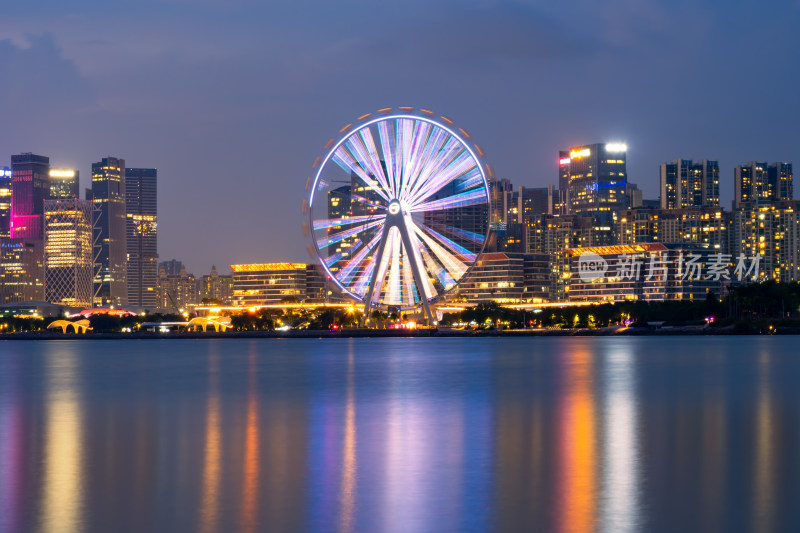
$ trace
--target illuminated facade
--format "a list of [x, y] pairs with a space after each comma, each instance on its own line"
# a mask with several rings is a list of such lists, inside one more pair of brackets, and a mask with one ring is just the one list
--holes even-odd
[[45, 239], [44, 246], [44, 256], [45, 300], [51, 303], [73, 306], [91, 307], [93, 298], [93, 205], [89, 200], [72, 199], [50, 200], [44, 202]]
[[43, 201], [49, 198], [49, 157], [28, 153], [11, 156], [12, 168], [11, 197], [10, 237], [21, 239], [43, 239], [42, 223]]
[[[570, 277], [569, 301], [615, 302], [633, 300], [657, 301], [672, 300], [705, 300], [709, 292], [713, 292], [717, 297], [721, 296], [723, 289], [730, 282], [722, 278], [716, 279], [705, 277], [684, 276], [686, 258], [693, 254], [708, 260], [708, 248], [654, 243], [639, 243], [637, 244], [569, 249]], [[592, 280], [582, 271], [581, 260], [584, 254], [590, 254], [606, 265], [607, 269]], [[698, 266], [706, 272], [708, 265], [707, 260]]]
[[266, 304], [276, 304], [292, 300], [311, 303], [322, 302], [327, 298], [326, 280], [319, 265], [299, 263], [270, 263], [266, 264], [252, 264], [230, 265], [233, 272], [233, 304], [239, 306], [250, 306]]
[[768, 203], [774, 201], [793, 201], [793, 177], [792, 164], [779, 162], [771, 164], [752, 161], [735, 167], [735, 187], [734, 208], [738, 208], [746, 203]]
[[561, 157], [559, 161], [559, 180], [565, 172], [568, 176], [568, 212], [573, 215], [589, 215], [595, 218], [595, 237], [599, 244], [614, 244], [613, 213], [627, 208], [627, 182], [626, 159], [627, 146], [620, 143], [607, 143], [575, 147], [568, 150], [568, 157]]
[[125, 168], [126, 237], [127, 257], [127, 291], [128, 305], [155, 308], [157, 301], [156, 287], [158, 274], [157, 231], [157, 170], [144, 168]]
[[618, 243], [626, 245], [649, 242], [659, 242], [665, 244], [699, 245], [725, 253], [731, 253], [732, 233], [732, 217], [720, 207], [697, 207], [682, 209], [631, 209], [619, 212], [617, 216]]
[[49, 173], [50, 189], [50, 199], [70, 199], [79, 198], [79, 171], [74, 169], [50, 169]]
[[530, 218], [526, 224], [526, 253], [546, 254], [550, 261], [550, 271], [549, 300], [554, 301], [565, 301], [568, 297], [570, 273], [567, 252], [569, 248], [590, 246], [594, 245], [594, 219], [589, 216], [551, 215], [538, 215]]
[[12, 170], [6, 167], [0, 169], [0, 238], [11, 236], [10, 235], [11, 203], [12, 177]]
[[1, 238], [0, 243], [0, 303], [44, 301], [44, 290], [43, 239], [23, 239]]
[[786, 282], [800, 280], [800, 201], [785, 201], [783, 202], [773, 202], [767, 205], [754, 203], [745, 204], [734, 211], [732, 251], [735, 257], [742, 253], [746, 256], [762, 255], [762, 261], [760, 269], [763, 278]]
[[550, 258], [544, 254], [503, 253], [483, 253], [466, 278], [459, 284], [453, 299], [471, 302], [487, 302], [508, 303], [537, 302], [546, 301], [549, 297], [550, 273]]
[[94, 234], [94, 305], [107, 305], [124, 306], [128, 304], [127, 296], [127, 262], [125, 186], [125, 160], [112, 157], [107, 157], [92, 165], [92, 186], [89, 195], [95, 207]]
[[660, 200], [662, 209], [678, 209], [696, 207], [719, 207], [719, 166], [717, 161], [703, 160], [696, 163], [691, 160], [677, 159], [672, 162], [660, 164]]

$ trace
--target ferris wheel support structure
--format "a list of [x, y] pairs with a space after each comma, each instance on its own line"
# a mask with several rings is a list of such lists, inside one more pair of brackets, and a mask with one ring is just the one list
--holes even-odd
[[[376, 257], [384, 257], [385, 247], [392, 229], [396, 228], [400, 235], [403, 245], [407, 250], [415, 251], [416, 247], [412, 246], [410, 235], [408, 231], [408, 225], [412, 222], [405, 220], [410, 215], [402, 209], [402, 203], [398, 200], [393, 200], [388, 207], [383, 232]], [[409, 261], [415, 284], [422, 295], [423, 292], [423, 282], [418, 253], [409, 253]], [[372, 276], [364, 303], [364, 311], [360, 326], [364, 327], [369, 318], [371, 311], [377, 276]], [[436, 325], [429, 303], [428, 298], [423, 297], [421, 300], [428, 326]]]

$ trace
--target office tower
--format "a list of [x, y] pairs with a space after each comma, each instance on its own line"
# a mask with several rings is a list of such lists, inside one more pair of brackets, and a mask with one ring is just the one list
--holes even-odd
[[28, 153], [12, 155], [11, 209], [10, 232], [11, 238], [26, 239], [42, 239], [42, 217], [44, 200], [49, 198], [49, 157]]
[[752, 202], [764, 204], [773, 201], [789, 201], [793, 199], [793, 180], [791, 163], [774, 163], [770, 165], [765, 162], [751, 161], [735, 168], [735, 189], [734, 208], [739, 208], [743, 203]]
[[12, 173], [11, 169], [5, 167], [0, 169], [0, 238], [10, 236], [11, 193]]
[[126, 235], [127, 245], [127, 271], [128, 305], [155, 308], [157, 304], [156, 283], [158, 275], [157, 258], [157, 169], [125, 168]]
[[672, 162], [660, 164], [660, 200], [662, 209], [677, 209], [693, 207], [717, 207], [719, 203], [719, 167], [717, 161], [705, 160], [696, 163], [691, 160], [677, 159]]
[[93, 295], [93, 206], [91, 201], [73, 198], [69, 199], [49, 200], [44, 202], [44, 223], [45, 239], [44, 244], [45, 294], [46, 301], [63, 305], [88, 307], [92, 305]]
[[49, 173], [50, 187], [50, 199], [66, 199], [79, 198], [79, 171], [72, 169], [50, 169]]
[[554, 200], [554, 214], [566, 215], [570, 214], [569, 199], [570, 154], [568, 150], [566, 151], [559, 151], [559, 163], [558, 192]]
[[92, 165], [92, 180], [91, 199], [95, 207], [94, 230], [94, 301], [96, 305], [111, 305], [122, 306], [127, 305], [126, 260], [127, 248], [126, 244], [125, 187], [125, 163], [123, 159], [108, 157]]
[[[627, 208], [627, 182], [626, 159], [627, 146], [620, 143], [607, 143], [575, 147], [569, 150], [568, 158], [561, 158], [559, 162], [560, 172], [568, 172], [568, 205], [570, 215], [591, 215], [595, 220], [596, 245], [614, 244], [614, 213]], [[568, 166], [568, 170], [560, 170]]]

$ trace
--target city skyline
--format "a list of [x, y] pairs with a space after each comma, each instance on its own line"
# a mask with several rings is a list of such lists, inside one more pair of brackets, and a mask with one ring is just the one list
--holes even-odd
[[[611, 140], [628, 144], [628, 178], [649, 198], [658, 198], [659, 164], [679, 158], [719, 160], [721, 205], [728, 208], [733, 197], [733, 168], [749, 161], [799, 161], [800, 150], [794, 130], [800, 107], [791, 91], [800, 77], [794, 55], [799, 38], [793, 30], [800, 17], [800, 7], [788, 1], [757, 7], [706, 2], [693, 6], [650, 2], [601, 7], [582, 2], [561, 6], [504, 3], [442, 4], [405, 3], [402, 7], [368, 8], [354, 2], [298, 10], [296, 5], [261, 6], [251, 2], [168, 4], [154, 23], [150, 4], [129, 6], [120, 20], [118, 7], [91, 1], [65, 6], [51, 1], [34, 14], [31, 6], [12, 6], [1, 27], [0, 63], [10, 75], [0, 93], [0, 108], [13, 126], [0, 134], [6, 155], [28, 152], [49, 156], [54, 167], [77, 169], [84, 177], [91, 176], [91, 163], [111, 154], [159, 170], [160, 221], [159, 254], [183, 260], [194, 273], [207, 272], [211, 265], [268, 261], [307, 261], [299, 207], [312, 162], [341, 127], [362, 114], [389, 105], [425, 106], [453, 117], [481, 143], [498, 177], [531, 188], [557, 183], [559, 149]], [[399, 67], [413, 74], [397, 83], [388, 74]], [[147, 28], [146, 47], [132, 37], [139, 26]], [[365, 63], [371, 67], [369, 78], [357, 74]], [[401, 37], [411, 30], [419, 37], [412, 42]], [[357, 30], [342, 33], [342, 23]], [[226, 187], [214, 186], [222, 176]]]

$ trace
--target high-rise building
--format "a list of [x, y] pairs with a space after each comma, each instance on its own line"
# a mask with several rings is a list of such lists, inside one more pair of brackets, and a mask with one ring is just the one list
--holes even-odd
[[5, 167], [0, 169], [0, 238], [6, 237], [10, 237], [10, 228], [12, 177], [12, 173], [11, 169]]
[[12, 168], [10, 237], [20, 239], [43, 239], [42, 225], [43, 203], [49, 196], [49, 157], [31, 154], [30, 152], [11, 156]]
[[79, 198], [79, 171], [74, 169], [53, 169], [51, 168], [49, 172], [50, 188], [50, 199], [68, 199]]
[[568, 158], [562, 157], [559, 162], [560, 181], [564, 172], [568, 172], [568, 196], [569, 214], [574, 215], [591, 215], [595, 220], [596, 245], [614, 244], [614, 213], [627, 208], [627, 181], [626, 158], [627, 146], [620, 143], [607, 143], [575, 147], [569, 150]]
[[158, 266], [159, 270], [163, 269], [167, 275], [179, 275], [184, 265], [181, 261], [174, 259], [166, 261], [159, 262]]
[[778, 201], [766, 204], [754, 202], [744, 204], [733, 212], [733, 231], [732, 256], [735, 258], [742, 254], [746, 257], [760, 256], [759, 273], [761, 278], [786, 282], [800, 280], [800, 201]]
[[156, 284], [158, 275], [157, 230], [157, 170], [144, 168], [125, 168], [126, 237], [127, 253], [127, 271], [128, 305], [154, 308], [157, 304]]
[[660, 200], [662, 209], [676, 209], [696, 207], [719, 207], [719, 167], [717, 161], [705, 160], [696, 163], [691, 160], [677, 159], [672, 162], [664, 163], [660, 165]]
[[127, 253], [126, 237], [125, 174], [125, 160], [113, 157], [107, 157], [92, 165], [92, 178], [91, 199], [95, 207], [94, 230], [94, 305], [113, 305], [122, 306], [127, 305], [126, 259]]
[[703, 247], [722, 253], [731, 253], [731, 215], [719, 207], [694, 207], [682, 209], [631, 209], [619, 212], [617, 226], [618, 240], [621, 245], [630, 245], [651, 242], [656, 243], [689, 245]]
[[47, 302], [72, 306], [92, 306], [93, 300], [93, 206], [89, 200], [72, 199], [48, 200], [44, 202], [44, 221], [45, 239], [44, 243], [45, 291], [45, 298]]
[[750, 202], [764, 204], [774, 201], [789, 201], [793, 199], [793, 179], [791, 163], [774, 163], [770, 165], [765, 162], [751, 161], [735, 168], [735, 187], [734, 208], [739, 208], [742, 204]]

